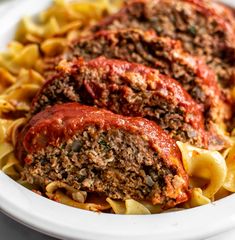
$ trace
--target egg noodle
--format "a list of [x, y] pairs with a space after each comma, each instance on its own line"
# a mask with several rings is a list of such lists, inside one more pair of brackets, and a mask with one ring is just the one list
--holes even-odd
[[[49, 8], [38, 15], [37, 19], [29, 17], [24, 17], [21, 21], [15, 35], [15, 39], [9, 44], [6, 52], [0, 54], [0, 169], [9, 176], [31, 190], [37, 190], [37, 187], [20, 180], [22, 165], [14, 155], [14, 148], [17, 142], [17, 135], [19, 131], [26, 122], [28, 113], [32, 99], [45, 81], [44, 72], [45, 59], [59, 55], [65, 50], [68, 43], [85, 32], [87, 27], [100, 19], [105, 15], [117, 11], [121, 4], [121, 0], [101, 0], [81, 2], [66, 2], [63, 0], [55, 0]], [[212, 151], [201, 149], [191, 146], [186, 143], [177, 142], [182, 153], [183, 165], [190, 178], [190, 184], [192, 188], [192, 196], [189, 201], [185, 203], [179, 208], [169, 210], [171, 211], [194, 207], [206, 204], [235, 192], [235, 144], [223, 152]], [[159, 205], [152, 205], [146, 201], [138, 202], [130, 198], [124, 202], [111, 199], [100, 199], [95, 196], [88, 198], [87, 193], [83, 191], [79, 191], [61, 182], [52, 182], [46, 186], [46, 197], [67, 205], [83, 209], [95, 211], [109, 211], [119, 214], [148, 214], [159, 213], [163, 211]], [[231, 140], [235, 143], [235, 129], [231, 135]]]

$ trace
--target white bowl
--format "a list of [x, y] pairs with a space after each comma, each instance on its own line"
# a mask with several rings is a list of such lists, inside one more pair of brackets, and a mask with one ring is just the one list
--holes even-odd
[[[109, 240], [114, 239], [143, 240], [144, 238], [149, 240], [164, 239], [168, 240], [173, 239], [203, 239], [228, 230], [235, 226], [235, 194], [213, 203], [204, 206], [178, 212], [167, 213], [155, 215], [135, 216], [118, 215], [90, 212], [70, 207], [51, 201], [32, 192], [21, 186], [0, 171], [0, 210], [16, 220], [32, 228], [58, 238], [69, 239]], [[12, 37], [17, 21], [24, 15], [31, 15], [37, 13], [49, 4], [51, 0], [26, 0], [22, 1], [13, 2], [7, 10], [5, 15], [1, 12], [0, 44], [0, 48], [3, 49]], [[235, 6], [234, 0], [227, 0], [226, 3]]]

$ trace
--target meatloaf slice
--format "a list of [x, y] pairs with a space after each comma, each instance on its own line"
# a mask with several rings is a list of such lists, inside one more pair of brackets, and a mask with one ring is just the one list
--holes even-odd
[[196, 104], [178, 82], [164, 75], [162, 75], [157, 71], [139, 64], [135, 64], [117, 60], [112, 60], [101, 57], [87, 62], [80, 60], [76, 60], [73, 62], [63, 62], [60, 66], [60, 72], [44, 85], [33, 101], [32, 108], [32, 114], [40, 111], [46, 107], [57, 103], [74, 101], [87, 105], [93, 105], [111, 110], [112, 112], [129, 116], [136, 116], [145, 117], [156, 122], [167, 132], [176, 139], [184, 142], [188, 141], [192, 144], [202, 147], [207, 147], [208, 141], [205, 131], [201, 108], [198, 104]]
[[167, 36], [173, 39], [181, 40], [185, 49], [192, 54], [202, 56], [213, 69], [216, 72], [219, 82], [225, 87], [233, 85], [235, 80], [235, 40], [233, 28], [235, 28], [230, 21], [232, 14], [228, 17], [221, 15], [227, 11], [217, 10], [214, 2], [203, 0], [179, 0], [175, 1], [171, 0], [136, 0], [131, 1], [116, 14], [108, 17], [92, 28], [93, 31], [108, 29], [138, 28], [146, 30], [152, 29], [160, 36]]
[[150, 67], [158, 69], [161, 73], [169, 76], [181, 83], [194, 100], [203, 106], [204, 116], [206, 120], [208, 129], [210, 128], [211, 122], [219, 124], [225, 119], [229, 119], [231, 114], [228, 106], [226, 106], [222, 99], [220, 87], [216, 80], [216, 77], [213, 71], [199, 58], [194, 57], [183, 50], [179, 41], [176, 41], [166, 37], [157, 37], [153, 31], [145, 31], [134, 29], [124, 29], [126, 30], [102, 31], [97, 33], [80, 39], [76, 42], [72, 44], [70, 51], [67, 55], [68, 60], [74, 57], [83, 57], [86, 61], [103, 55], [108, 58], [119, 59], [143, 64]]
[[32, 118], [23, 130], [21, 134], [23, 138], [23, 146], [26, 153], [24, 171], [24, 175], [30, 183], [38, 183], [43, 187], [53, 181], [60, 181], [83, 191], [101, 193], [110, 198], [123, 200], [127, 199], [146, 200], [150, 201], [154, 204], [161, 204], [166, 208], [172, 207], [187, 200], [189, 195], [188, 184], [188, 178], [181, 164], [181, 154], [175, 142], [158, 126], [154, 122], [141, 118], [127, 117], [121, 116], [105, 110], [83, 105], [76, 103], [67, 103], [48, 108], [44, 111], [39, 113]]

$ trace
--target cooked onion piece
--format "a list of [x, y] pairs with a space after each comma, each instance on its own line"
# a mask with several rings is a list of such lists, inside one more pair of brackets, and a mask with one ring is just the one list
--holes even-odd
[[203, 190], [203, 195], [208, 198], [213, 197], [215, 193], [219, 190], [224, 183], [226, 176], [227, 172], [227, 168], [225, 160], [219, 152], [215, 151], [211, 151], [197, 148], [190, 145], [186, 143], [177, 142], [182, 154], [183, 164], [187, 173], [191, 176], [206, 179], [210, 182], [208, 184]]

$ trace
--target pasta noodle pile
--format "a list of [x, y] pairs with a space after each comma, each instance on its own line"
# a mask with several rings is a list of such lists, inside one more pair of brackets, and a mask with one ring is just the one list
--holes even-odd
[[[115, 12], [121, 4], [122, 0], [101, 0], [81, 2], [66, 2], [63, 0], [54, 0], [53, 4], [46, 10], [40, 14], [36, 20], [30, 17], [24, 17], [20, 23], [15, 36], [15, 40], [10, 43], [6, 52], [0, 54], [0, 169], [5, 173], [23, 185], [31, 189], [37, 189], [37, 186], [31, 186], [20, 179], [20, 173], [22, 168], [21, 163], [14, 157], [14, 147], [17, 141], [17, 134], [27, 120], [27, 116], [32, 99], [45, 81], [44, 74], [44, 66], [46, 58], [54, 57], [62, 53], [70, 41], [77, 38], [86, 32], [87, 27], [100, 19], [105, 15]], [[178, 141], [178, 145], [182, 153], [184, 167], [190, 177], [190, 183], [192, 187], [192, 196], [190, 200], [177, 209], [194, 207], [206, 204], [235, 192], [235, 144], [233, 146], [222, 153], [200, 149]], [[46, 194], [49, 198], [67, 205], [83, 209], [97, 211], [111, 211], [118, 214], [144, 214], [159, 213], [163, 211], [159, 205], [154, 206], [146, 202], [138, 202], [132, 199], [127, 200], [123, 202], [110, 199], [98, 199], [94, 196], [89, 198], [86, 192], [80, 191], [60, 182], [53, 182], [46, 186]], [[235, 131], [234, 129], [231, 139], [235, 143]], [[235, 87], [234, 89], [234, 100], [235, 98]]]

